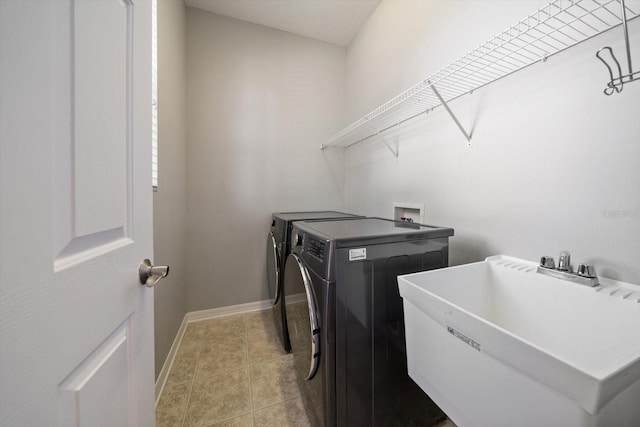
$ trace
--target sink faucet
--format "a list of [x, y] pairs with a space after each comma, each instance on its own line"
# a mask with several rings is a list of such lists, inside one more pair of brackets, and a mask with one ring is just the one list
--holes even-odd
[[558, 266], [557, 269], [561, 271], [572, 272], [573, 269], [570, 262], [570, 252], [568, 251], [562, 251], [559, 256]]
[[558, 265], [556, 268], [554, 258], [550, 256], [545, 256], [541, 257], [540, 264], [537, 270], [537, 272], [542, 274], [592, 287], [599, 285], [598, 279], [596, 275], [595, 269], [592, 265], [586, 264], [579, 264], [577, 271], [574, 273], [570, 260], [570, 252], [566, 251], [562, 251], [559, 256]]

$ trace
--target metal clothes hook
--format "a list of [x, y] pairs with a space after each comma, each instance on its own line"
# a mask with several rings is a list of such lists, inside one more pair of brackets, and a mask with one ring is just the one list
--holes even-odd
[[[627, 24], [625, 0], [619, 0], [621, 7], [621, 16], [627, 60], [628, 74], [624, 75], [623, 76], [621, 67], [611, 47], [607, 46], [602, 48], [596, 52], [596, 57], [602, 61], [608, 69], [610, 76], [610, 80], [607, 84], [607, 88], [603, 89], [606, 95], [611, 95], [614, 93], [619, 93], [622, 91], [624, 84], [640, 79], [640, 71], [633, 72]], [[614, 77], [614, 71], [607, 61], [601, 56], [601, 51], [608, 51], [616, 66], [617, 70], [617, 73]]]
[[[604, 89], [604, 93], [607, 95], [611, 95], [615, 92], [618, 93], [622, 91], [622, 81], [619, 86], [614, 83], [616, 80], [620, 80], [622, 75], [621, 67], [619, 62], [616, 58], [611, 47], [607, 46], [602, 48], [596, 52], [596, 56], [602, 61], [607, 68], [610, 75], [610, 80], [607, 84], [607, 88]], [[615, 63], [617, 70], [617, 76], [619, 77], [614, 77], [613, 71], [611, 67], [607, 62], [601, 55], [601, 51], [608, 51], [611, 57]]]

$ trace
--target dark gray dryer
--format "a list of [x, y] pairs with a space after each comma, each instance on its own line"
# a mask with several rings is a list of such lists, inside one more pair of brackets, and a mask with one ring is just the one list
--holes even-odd
[[403, 310], [397, 283], [398, 275], [448, 266], [448, 241], [455, 231], [451, 228], [427, 226], [377, 218], [366, 218], [343, 221], [296, 222], [293, 226], [293, 244], [284, 273], [285, 291], [303, 286], [308, 301], [287, 306], [291, 342], [296, 368], [302, 384], [304, 400], [314, 426], [429, 426], [443, 420], [445, 415], [410, 378], [407, 373]]
[[[291, 348], [286, 325], [286, 315], [284, 307], [285, 301], [283, 289], [283, 279], [281, 274], [284, 270], [285, 262], [290, 252], [291, 244], [291, 231], [292, 225], [295, 221], [354, 218], [362, 218], [352, 214], [333, 211], [312, 211], [310, 212], [285, 212], [272, 214], [271, 225], [267, 241], [267, 270], [269, 295], [273, 302], [273, 314], [283, 347], [286, 352], [290, 352]], [[302, 293], [304, 289], [300, 288], [292, 290], [289, 294]]]

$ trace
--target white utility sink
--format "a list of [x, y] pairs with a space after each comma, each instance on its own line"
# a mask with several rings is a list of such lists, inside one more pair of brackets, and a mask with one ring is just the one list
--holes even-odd
[[593, 288], [536, 273], [537, 263], [504, 256], [495, 256], [478, 263], [406, 275], [398, 277], [400, 293], [403, 298], [409, 375], [461, 427], [538, 426], [640, 426], [640, 286], [600, 278], [600, 285]]

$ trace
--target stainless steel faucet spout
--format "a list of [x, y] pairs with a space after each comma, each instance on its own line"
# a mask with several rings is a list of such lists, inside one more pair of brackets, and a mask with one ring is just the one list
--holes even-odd
[[561, 271], [566, 271], [570, 272], [572, 271], [571, 260], [570, 261], [571, 256], [569, 251], [562, 251], [559, 256], [558, 266], [557, 269]]
[[580, 264], [576, 273], [573, 272], [573, 267], [571, 266], [570, 255], [569, 251], [562, 251], [560, 254], [557, 268], [556, 269], [553, 257], [547, 256], [541, 257], [539, 266], [537, 272], [542, 274], [592, 287], [600, 285], [593, 266], [586, 264]]

